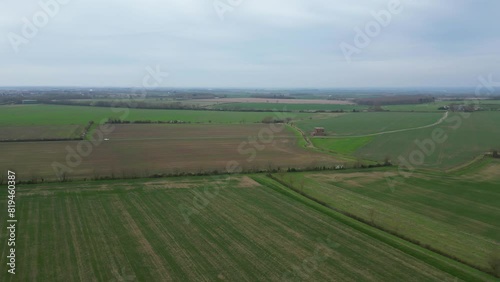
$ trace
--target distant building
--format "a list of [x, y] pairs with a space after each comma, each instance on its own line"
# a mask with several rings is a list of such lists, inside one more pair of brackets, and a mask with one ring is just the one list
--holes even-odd
[[322, 127], [315, 127], [314, 132], [313, 131], [312, 136], [323, 136], [327, 135], [325, 133], [325, 129]]
[[22, 104], [38, 104], [38, 101], [36, 100], [22, 100]]

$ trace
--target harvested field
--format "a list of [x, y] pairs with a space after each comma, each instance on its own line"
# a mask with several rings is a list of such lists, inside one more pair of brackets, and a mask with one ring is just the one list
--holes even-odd
[[79, 138], [84, 130], [84, 125], [53, 125], [51, 126], [47, 125], [45, 126], [0, 126], [0, 141], [5, 140], [33, 140], [48, 139]]
[[[302, 167], [337, 164], [338, 160], [331, 156], [309, 151], [298, 146], [296, 137], [293, 132], [286, 129], [268, 136], [268, 134], [275, 125], [254, 124], [250, 125], [156, 125], [150, 124], [142, 125], [135, 124], [131, 125], [114, 125], [115, 130], [105, 137], [110, 141], [104, 141], [97, 146], [91, 146], [91, 154], [81, 158], [81, 163], [75, 166], [67, 175], [68, 177], [91, 178], [107, 176], [124, 177], [149, 176], [154, 174], [188, 172], [198, 173], [199, 172], [226, 171], [228, 164], [237, 164], [245, 170], [297, 167]], [[24, 179], [42, 177], [50, 180], [57, 175], [51, 166], [55, 161], [66, 166], [68, 152], [75, 154], [79, 142], [74, 141], [66, 142], [49, 142], [5, 143], [0, 145], [0, 169], [15, 168]], [[73, 158], [69, 160], [78, 163], [78, 159]]]

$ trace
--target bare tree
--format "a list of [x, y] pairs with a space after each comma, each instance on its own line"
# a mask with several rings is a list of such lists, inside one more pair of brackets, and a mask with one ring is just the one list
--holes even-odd
[[272, 172], [273, 170], [273, 164], [270, 160], [268, 163], [268, 172]]
[[66, 182], [67, 180], [67, 176], [68, 178], [67, 172], [63, 172], [60, 176], [60, 181], [62, 182]]
[[493, 150], [492, 154], [493, 158], [500, 158], [500, 156], [498, 150]]

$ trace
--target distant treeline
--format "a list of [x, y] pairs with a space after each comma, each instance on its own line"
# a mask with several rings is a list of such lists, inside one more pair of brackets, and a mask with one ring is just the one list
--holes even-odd
[[[89, 177], [84, 177], [72, 178], [72, 175], [68, 173], [64, 173], [56, 180], [46, 179], [42, 177], [32, 174], [26, 178], [20, 177], [18, 183], [21, 184], [34, 184], [46, 182], [65, 182], [81, 180], [86, 181], [90, 180], [94, 181], [101, 180], [119, 180], [143, 178], [162, 178], [175, 177], [198, 176], [223, 175], [239, 175], [259, 173], [273, 173], [298, 172], [321, 171], [333, 171], [359, 169], [369, 169], [381, 167], [392, 166], [392, 163], [380, 163], [368, 165], [358, 162], [349, 166], [345, 163], [328, 166], [329, 165], [299, 167], [279, 166], [274, 166], [270, 165], [266, 168], [262, 167], [247, 168], [238, 173], [230, 173], [222, 169], [205, 169], [207, 170], [199, 169], [197, 172], [193, 171], [181, 171], [178, 169], [172, 169], [171, 172], [165, 173], [151, 173], [147, 168], [141, 171], [137, 170], [126, 170], [114, 171], [104, 174], [94, 171], [94, 175]], [[0, 175], [0, 186], [7, 180]]]
[[355, 102], [360, 105], [376, 106], [387, 105], [398, 105], [417, 104], [421, 104], [434, 102], [435, 98], [430, 96], [418, 95], [412, 95], [408, 96], [385, 96], [368, 98], [364, 98], [356, 99]]
[[262, 119], [264, 120], [260, 121], [265, 124], [280, 123], [288, 123], [293, 119], [289, 117], [288, 117], [285, 119], [279, 119], [275, 117], [269, 116]]
[[438, 109], [441, 110], [448, 110], [454, 112], [465, 112], [486, 111], [496, 111], [500, 110], [500, 104], [482, 104], [484, 103], [479, 104], [473, 103], [471, 100], [471, 102], [467, 104], [463, 103], [459, 104], [460, 103], [452, 103], [446, 106], [439, 107]]
[[66, 105], [81, 106], [109, 107], [124, 108], [129, 108], [152, 109], [172, 109], [195, 110], [205, 110], [198, 105], [192, 104], [184, 104], [180, 102], [164, 103], [153, 104], [153, 103], [142, 101], [125, 101], [118, 100], [110, 101], [83, 101], [61, 100], [55, 100], [46, 102], [46, 104]]
[[282, 94], [259, 94], [257, 95], [251, 95], [252, 98], [256, 98], [273, 99], [295, 99], [297, 98], [288, 95]]
[[71, 138], [72, 137], [60, 138], [43, 138], [23, 139], [0, 139], [0, 142], [44, 142], [65, 141], [77, 141], [84, 140], [89, 132], [91, 127], [94, 123], [94, 121], [90, 121], [84, 128], [81, 133], [79, 137], [75, 137]]
[[172, 94], [168, 96], [176, 99], [183, 99], [187, 100], [192, 99], [208, 99], [225, 98], [228, 96], [224, 95], [218, 95], [207, 93], [178, 93], [176, 94]]
[[8, 139], [0, 140], [0, 142], [45, 142], [64, 141], [78, 141], [83, 139], [79, 137], [74, 137], [76, 138], [46, 138], [28, 139]]
[[[52, 101], [46, 102], [46, 104], [64, 105], [73, 106], [113, 107], [118, 108], [154, 109], [159, 110], [187, 110], [210, 111], [245, 112], [288, 112], [311, 113], [342, 113], [347, 111], [342, 109], [334, 110], [299, 110], [295, 111], [289, 110], [280, 110], [276, 111], [267, 109], [243, 109], [236, 106], [232, 108], [207, 108], [192, 104], [184, 104], [180, 102], [174, 102], [166, 104], [157, 104], [142, 102], [112, 101], [82, 101], [60, 100]], [[353, 112], [358, 111], [354, 109]]]
[[131, 121], [118, 119], [116, 118], [108, 118], [107, 122], [105, 123], [112, 124], [189, 124], [192, 122], [188, 121], [174, 120], [165, 121], [141, 120]]
[[23, 94], [17, 95], [8, 95], [0, 96], [0, 104], [22, 104], [22, 100], [35, 100], [39, 103], [51, 103], [51, 101], [58, 99], [69, 99], [67, 100], [76, 99], [92, 99], [92, 95], [76, 94], [50, 94], [46, 93], [48, 94], [32, 95]]

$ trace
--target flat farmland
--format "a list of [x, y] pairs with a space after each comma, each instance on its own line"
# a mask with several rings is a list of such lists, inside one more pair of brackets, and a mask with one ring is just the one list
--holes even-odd
[[[236, 281], [292, 280], [329, 281], [461, 281], [452, 275], [352, 228], [325, 213], [265, 186], [248, 177], [227, 177], [178, 178], [174, 179], [84, 182], [19, 186], [17, 196], [19, 225], [17, 230], [16, 275], [10, 275], [4, 270], [0, 275], [0, 281], [213, 281], [219, 280]], [[2, 243], [0, 264], [6, 265], [7, 245]], [[5, 188], [0, 193], [0, 208], [5, 208], [7, 195]], [[479, 276], [472, 276], [475, 281], [487, 280], [484, 275], [465, 270]], [[5, 232], [1, 232], [0, 241], [5, 242]], [[186, 210], [193, 211], [197, 211], [187, 215]], [[201, 194], [204, 200], [196, 200]]]
[[[408, 161], [412, 153], [417, 152], [424, 153], [425, 158], [421, 165], [415, 166], [420, 168], [449, 169], [472, 161], [486, 152], [490, 152], [493, 149], [500, 150], [500, 112], [475, 112], [465, 119], [460, 113], [450, 113], [447, 119], [441, 124], [428, 128], [376, 136], [368, 143], [355, 151], [354, 155], [362, 159], [367, 159], [381, 161], [388, 156], [395, 163], [399, 163], [400, 157]], [[434, 146], [427, 145], [430, 151], [425, 151], [415, 143], [431, 139], [435, 130], [441, 130], [444, 134], [445, 138], [445, 142], [441, 143], [434, 142]]]
[[218, 109], [231, 110], [267, 110], [271, 111], [275, 109], [279, 109], [280, 110], [285, 109], [289, 111], [344, 111], [349, 112], [355, 110], [359, 111], [369, 108], [365, 106], [353, 104], [336, 104], [328, 103], [320, 104], [324, 101], [313, 100], [318, 104], [307, 103], [301, 104], [290, 104], [282, 102], [276, 103], [275, 99], [270, 101], [272, 102], [266, 103], [223, 103], [211, 105], [210, 108]]
[[310, 138], [315, 147], [325, 150], [340, 154], [351, 155], [355, 153], [358, 149], [366, 145], [371, 142], [374, 137], [368, 136], [368, 137], [334, 138]]
[[29, 140], [38, 139], [72, 138], [76, 138], [80, 137], [84, 129], [84, 125], [55, 125], [51, 126], [45, 125], [47, 126], [0, 126], [0, 140]]
[[329, 117], [303, 120], [296, 122], [296, 125], [306, 133], [312, 133], [315, 127], [324, 127], [327, 135], [343, 137], [352, 136], [360, 136], [379, 133], [388, 131], [403, 130], [431, 125], [437, 122], [443, 117], [444, 113], [412, 113], [369, 112], [365, 113], [352, 113]]
[[353, 105], [354, 103], [349, 100], [335, 100], [303, 99], [284, 99], [262, 98], [221, 98], [219, 99], [200, 99], [195, 101], [204, 102], [213, 102], [215, 101], [219, 103], [264, 103], [264, 104], [268, 103], [273, 104], [302, 104], [300, 105], [309, 104], [319, 104], [342, 105]]
[[84, 125], [91, 121], [98, 123], [109, 118], [119, 118], [123, 120], [134, 121], [140, 120], [163, 121], [168, 121], [175, 120], [194, 123], [255, 123], [260, 122], [267, 117], [278, 117], [283, 120], [288, 117], [297, 120], [307, 119], [315, 115], [314, 114], [302, 113], [284, 113], [262, 112], [239, 112], [217, 111], [175, 110], [130, 109], [83, 106], [47, 105], [15, 105], [13, 106], [0, 106], [0, 126], [35, 125], [62, 125], [75, 124]]
[[486, 110], [498, 110], [500, 107], [500, 100], [488, 100], [473, 99], [469, 100], [443, 101], [438, 101], [431, 103], [420, 104], [408, 105], [391, 105], [383, 106], [383, 108], [392, 111], [438, 111], [439, 107], [449, 106], [451, 104], [461, 104], [465, 105], [474, 104]]
[[[89, 178], [106, 176], [125, 177], [148, 176], [159, 173], [226, 171], [229, 163], [236, 164], [244, 170], [266, 169], [280, 167], [284, 169], [291, 167], [302, 168], [313, 166], [338, 164], [339, 160], [334, 157], [300, 148], [295, 133], [285, 127], [282, 131], [269, 135], [264, 132], [272, 132], [269, 125], [260, 124], [238, 125], [201, 125], [132, 124], [128, 125], [115, 125], [113, 132], [105, 136], [110, 141], [104, 141], [97, 146], [93, 146], [89, 155], [81, 158], [81, 163], [77, 165], [68, 173], [68, 177]], [[16, 169], [25, 179], [41, 177], [48, 179], [54, 178], [56, 174], [51, 165], [55, 162], [65, 165], [68, 152], [77, 150], [78, 140], [67, 142], [38, 142], [6, 143], [0, 144], [0, 169]]]
[[[371, 172], [325, 173], [301, 173], [286, 175], [285, 180], [301, 191], [340, 210], [356, 216], [392, 232], [394, 232], [419, 243], [485, 269], [498, 272], [500, 248], [500, 190], [498, 185], [500, 181], [500, 161], [488, 159], [466, 169], [450, 174], [434, 172], [415, 172], [409, 179], [399, 177], [396, 169], [387, 169]], [[393, 183], [392, 188], [388, 183]]]

